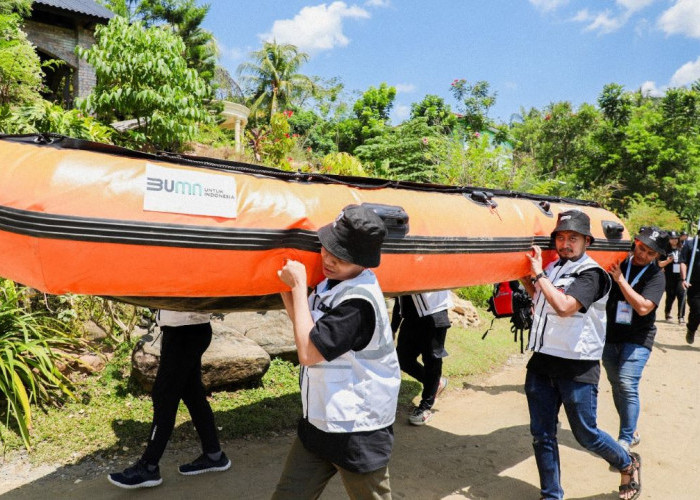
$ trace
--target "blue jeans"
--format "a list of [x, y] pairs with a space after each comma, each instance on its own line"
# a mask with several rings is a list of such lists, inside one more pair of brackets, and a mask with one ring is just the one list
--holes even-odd
[[557, 417], [562, 403], [574, 436], [581, 446], [605, 459], [608, 463], [619, 470], [626, 468], [631, 463], [630, 454], [609, 435], [596, 427], [598, 388], [596, 384], [590, 384], [536, 374], [528, 370], [526, 375], [525, 388], [530, 416], [530, 430], [533, 437], [533, 447], [540, 478], [541, 496], [546, 499], [562, 499], [564, 494], [560, 480], [560, 463], [557, 439]]
[[614, 403], [620, 419], [620, 425], [618, 439], [628, 443], [632, 443], [640, 411], [639, 394], [638, 388], [642, 373], [651, 353], [649, 349], [641, 345], [633, 343], [607, 343], [604, 349], [602, 360], [609, 381], [611, 385]]

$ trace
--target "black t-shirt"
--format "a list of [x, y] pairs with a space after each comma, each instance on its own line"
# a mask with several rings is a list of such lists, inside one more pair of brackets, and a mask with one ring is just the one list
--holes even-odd
[[[352, 472], [363, 473], [374, 471], [388, 464], [393, 446], [394, 439], [392, 426], [372, 431], [345, 433], [330, 433], [318, 429], [305, 418], [301, 418], [298, 425], [298, 435], [305, 448], [318, 456]], [[376, 319], [373, 307], [367, 300], [358, 298], [345, 301], [324, 314], [315, 324], [310, 333], [310, 338], [312, 342], [327, 361], [331, 361], [351, 350], [360, 351], [368, 345], [374, 332]], [[333, 280], [328, 283], [331, 288], [339, 282]]]
[[[636, 311], [632, 310], [631, 324], [627, 325], [616, 323], [617, 308], [620, 301], [625, 302], [626, 300], [618, 284], [614, 282], [606, 305], [607, 319], [606, 343], [634, 343], [652, 349], [656, 332], [655, 319], [656, 306], [651, 312], [644, 316], [640, 316]], [[665, 291], [665, 275], [656, 264], [652, 262], [633, 287], [635, 291], [658, 306]], [[628, 281], [630, 285], [644, 268], [644, 266], [631, 265]], [[627, 267], [631, 264], [629, 259], [621, 264], [621, 274], [626, 275]]]
[[[527, 369], [539, 374], [556, 378], [569, 379], [579, 382], [597, 384], [600, 376], [600, 365], [598, 360], [578, 360], [563, 358], [542, 353], [534, 352], [527, 365]], [[599, 267], [582, 271], [566, 290], [566, 294], [573, 297], [582, 305], [580, 312], [586, 312], [591, 305], [604, 296], [607, 290], [605, 272]]]
[[[689, 239], [685, 243], [681, 251], [681, 262], [686, 264], [688, 267], [687, 273], [691, 273], [690, 264], [693, 252], [693, 247], [694, 239]], [[694, 284], [700, 284], [700, 244], [696, 250], [690, 282]]]

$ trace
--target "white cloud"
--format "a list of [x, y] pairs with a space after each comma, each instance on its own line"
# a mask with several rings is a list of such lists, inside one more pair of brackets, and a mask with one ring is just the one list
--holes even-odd
[[416, 87], [414, 84], [406, 83], [399, 83], [394, 85], [395, 89], [396, 89], [397, 93], [411, 93], [415, 91]]
[[406, 120], [410, 117], [411, 107], [407, 105], [396, 105], [393, 109], [392, 116], [395, 120], [398, 123], [402, 122]]
[[643, 96], [652, 97], [661, 97], [665, 94], [666, 87], [658, 88], [655, 82], [651, 81], [646, 81], [641, 85], [640, 90]]
[[687, 85], [694, 82], [700, 78], [700, 57], [693, 62], [689, 62], [680, 67], [673, 75], [670, 82], [670, 86], [675, 87], [679, 87]]
[[566, 4], [569, 0], [529, 0], [531, 4], [540, 10], [545, 12], [554, 10], [561, 6]]
[[583, 22], [587, 22], [589, 24], [585, 27], [585, 31], [597, 31], [602, 34], [606, 34], [614, 32], [624, 25], [628, 18], [626, 14], [620, 16], [616, 16], [606, 10], [606, 11], [595, 14], [587, 13], [587, 18], [577, 19]]
[[305, 7], [292, 19], [278, 20], [274, 22], [270, 33], [260, 35], [263, 40], [270, 41], [275, 40], [279, 43], [289, 43], [297, 46], [300, 51], [314, 53], [348, 45], [350, 40], [343, 34], [343, 20], [348, 19], [363, 19], [370, 18], [370, 14], [365, 10], [356, 6], [349, 6], [341, 1], [335, 1], [329, 5], [323, 4], [311, 7]]
[[367, 0], [365, 3], [366, 6], [371, 7], [378, 7], [376, 8], [389, 7], [390, 5], [390, 0]]
[[[632, 16], [654, 2], [656, 0], [615, 0], [616, 10], [607, 9], [603, 11], [592, 12], [587, 9], [579, 10], [571, 20], [586, 24], [585, 31], [595, 31], [601, 34], [608, 34], [618, 30], [628, 22]], [[638, 27], [635, 32], [640, 33]], [[642, 20], [642, 28], [644, 21]]]
[[234, 47], [229, 47], [222, 43], [220, 40], [216, 39], [216, 43], [220, 56], [222, 60], [230, 60], [235, 61], [243, 59], [246, 53], [241, 49]]
[[624, 8], [627, 12], [631, 13], [636, 12], [643, 9], [655, 1], [656, 0], [616, 0], [616, 3]]
[[658, 22], [659, 27], [667, 34], [680, 34], [695, 38], [700, 38], [700, 2], [697, 0], [677, 0], [675, 4], [661, 15]]

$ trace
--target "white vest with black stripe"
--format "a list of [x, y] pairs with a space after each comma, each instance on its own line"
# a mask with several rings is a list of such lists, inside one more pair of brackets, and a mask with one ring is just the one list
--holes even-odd
[[417, 312], [420, 317], [425, 317], [448, 309], [454, 306], [450, 296], [449, 291], [439, 291], [435, 292], [429, 292], [417, 294], [412, 294], [411, 296]]
[[[533, 324], [527, 349], [562, 358], [580, 360], [601, 360], [606, 334], [606, 304], [611, 285], [611, 278], [603, 271], [605, 292], [603, 296], [591, 305], [584, 314], [579, 311], [568, 317], [560, 317], [545, 298], [538, 284], [534, 300]], [[547, 266], [545, 270], [547, 276], [556, 288], [564, 293], [582, 271], [594, 268], [603, 269], [591, 258], [585, 254], [575, 262], [569, 260], [560, 266], [556, 266], [556, 261]]]
[[372, 271], [366, 268], [361, 274], [354, 278], [342, 281], [329, 290], [325, 290], [328, 280], [323, 280], [309, 297], [309, 304], [314, 323], [328, 311], [346, 300], [361, 298], [371, 303], [375, 313], [375, 329], [369, 344], [359, 352], [350, 350], [332, 361], [324, 361], [311, 366], [302, 367], [300, 381], [304, 416], [321, 431], [339, 433], [377, 430], [388, 426], [394, 422], [400, 383], [400, 370], [391, 332], [390, 323], [382, 292]]

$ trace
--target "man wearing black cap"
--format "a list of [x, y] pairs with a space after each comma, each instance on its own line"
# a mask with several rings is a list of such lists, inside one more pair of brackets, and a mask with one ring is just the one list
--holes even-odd
[[605, 338], [605, 305], [611, 285], [609, 276], [597, 263], [586, 254], [586, 249], [593, 241], [589, 217], [581, 211], [572, 210], [559, 213], [557, 225], [551, 235], [559, 259], [542, 270], [542, 250], [536, 245], [527, 255], [531, 265], [532, 277], [521, 280], [533, 297], [533, 323], [528, 348], [534, 351], [528, 363], [525, 387], [530, 416], [530, 429], [533, 436], [533, 445], [540, 478], [541, 497], [545, 499], [562, 499], [564, 494], [561, 484], [558, 444], [556, 436], [559, 409], [563, 405], [574, 436], [583, 447], [605, 459], [610, 465], [621, 472], [620, 498], [636, 498], [640, 489], [640, 457], [636, 454], [630, 454], [609, 435], [598, 428], [596, 411], [600, 364]]
[[667, 232], [655, 227], [642, 227], [636, 237], [632, 255], [620, 264], [614, 264], [609, 272], [614, 282], [607, 304], [607, 336], [602, 361], [612, 388], [613, 398], [620, 420], [618, 442], [627, 449], [638, 444], [640, 440], [637, 423], [640, 411], [639, 388], [642, 372], [649, 358], [656, 334], [655, 313], [664, 293], [665, 285], [665, 275], [656, 264], [657, 259], [666, 252], [669, 240]]
[[683, 247], [681, 251], [681, 277], [683, 286], [687, 294], [687, 303], [689, 307], [689, 312], [686, 335], [686, 340], [688, 344], [693, 344], [695, 339], [695, 335], [700, 324], [700, 246], [695, 241], [700, 237], [696, 235], [693, 239], [688, 239]]
[[672, 230], [668, 233], [669, 247], [666, 253], [666, 259], [658, 260], [659, 267], [663, 269], [665, 273], [666, 285], [665, 291], [666, 295], [665, 306], [665, 318], [667, 322], [672, 319], [671, 312], [674, 300], [677, 300], [678, 316], [678, 324], [684, 324], [684, 320], [682, 308], [685, 291], [682, 285], [680, 270], [681, 265], [680, 260], [681, 245], [678, 232]]
[[375, 275], [369, 268], [379, 266], [381, 246], [387, 230], [382, 221], [371, 209], [351, 204], [344, 208], [336, 221], [319, 229], [323, 273], [326, 277], [307, 299], [306, 269], [300, 262], [289, 260], [278, 273], [280, 278], [292, 290], [281, 294], [293, 327], [301, 367], [300, 376], [303, 414], [298, 426], [298, 436], [292, 446], [273, 499], [317, 498], [333, 475], [338, 471], [351, 498], [391, 499], [388, 465], [393, 445], [393, 429], [400, 383], [400, 371], [385, 302]]

